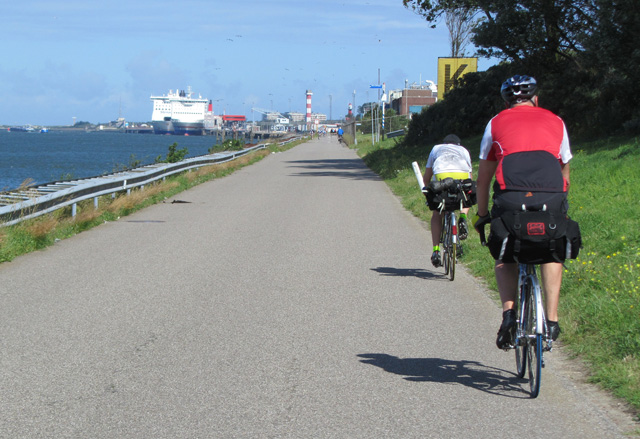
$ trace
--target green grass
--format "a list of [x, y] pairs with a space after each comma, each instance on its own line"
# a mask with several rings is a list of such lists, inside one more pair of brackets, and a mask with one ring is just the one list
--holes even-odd
[[[566, 349], [586, 362], [590, 370], [590, 380], [628, 402], [638, 417], [640, 413], [640, 226], [640, 174], [640, 138], [615, 138], [572, 145], [574, 157], [571, 163], [570, 216], [580, 223], [584, 246], [578, 259], [566, 261], [559, 313], [563, 332], [560, 340]], [[406, 208], [427, 222], [430, 217], [411, 168], [411, 161], [417, 161], [423, 167], [433, 145], [407, 146], [390, 139], [374, 146], [367, 136], [358, 137], [358, 153], [372, 169], [384, 179]], [[473, 230], [465, 244], [465, 252], [462, 260], [475, 276], [484, 278], [490, 289], [496, 290], [492, 260], [487, 250], [480, 246], [477, 234]], [[476, 171], [480, 137], [464, 140], [471, 153]]]

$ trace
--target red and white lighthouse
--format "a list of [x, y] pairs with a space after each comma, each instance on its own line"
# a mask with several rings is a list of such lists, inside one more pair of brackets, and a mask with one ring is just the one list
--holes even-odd
[[311, 90], [307, 90], [306, 93], [306, 123], [308, 124], [312, 123], [312, 119], [311, 114], [312, 114], [311, 109], [311, 100], [312, 94]]

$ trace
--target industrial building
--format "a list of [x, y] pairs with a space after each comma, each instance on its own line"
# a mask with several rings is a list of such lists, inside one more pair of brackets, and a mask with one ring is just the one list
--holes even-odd
[[423, 108], [434, 104], [437, 100], [437, 86], [431, 81], [424, 81], [428, 85], [414, 83], [410, 85], [406, 83], [404, 89], [392, 91], [389, 94], [391, 104], [391, 108], [395, 110], [400, 115], [409, 115], [421, 112]]

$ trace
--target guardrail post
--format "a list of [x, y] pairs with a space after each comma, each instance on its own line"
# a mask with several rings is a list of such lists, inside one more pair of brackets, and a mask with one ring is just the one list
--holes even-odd
[[99, 202], [98, 200], [100, 199], [98, 197], [94, 197], [94, 207], [97, 211]]
[[73, 203], [72, 206], [72, 210], [71, 215], [74, 219], [75, 218], [77, 211], [77, 203]]

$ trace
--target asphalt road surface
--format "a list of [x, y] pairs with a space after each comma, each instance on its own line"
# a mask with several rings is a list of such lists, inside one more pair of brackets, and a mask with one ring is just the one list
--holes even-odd
[[529, 399], [527, 381], [514, 377], [515, 357], [494, 347], [501, 312], [481, 283], [460, 268], [453, 283], [429, 265], [431, 240], [424, 224], [407, 213], [387, 187], [352, 151], [339, 146], [334, 136], [309, 142], [174, 197], [184, 203], [165, 202], [59, 243], [52, 247], [0, 265], [0, 438], [470, 438], [624, 438], [619, 414], [592, 389], [575, 381], [580, 374], [558, 349], [548, 356], [539, 399]]

